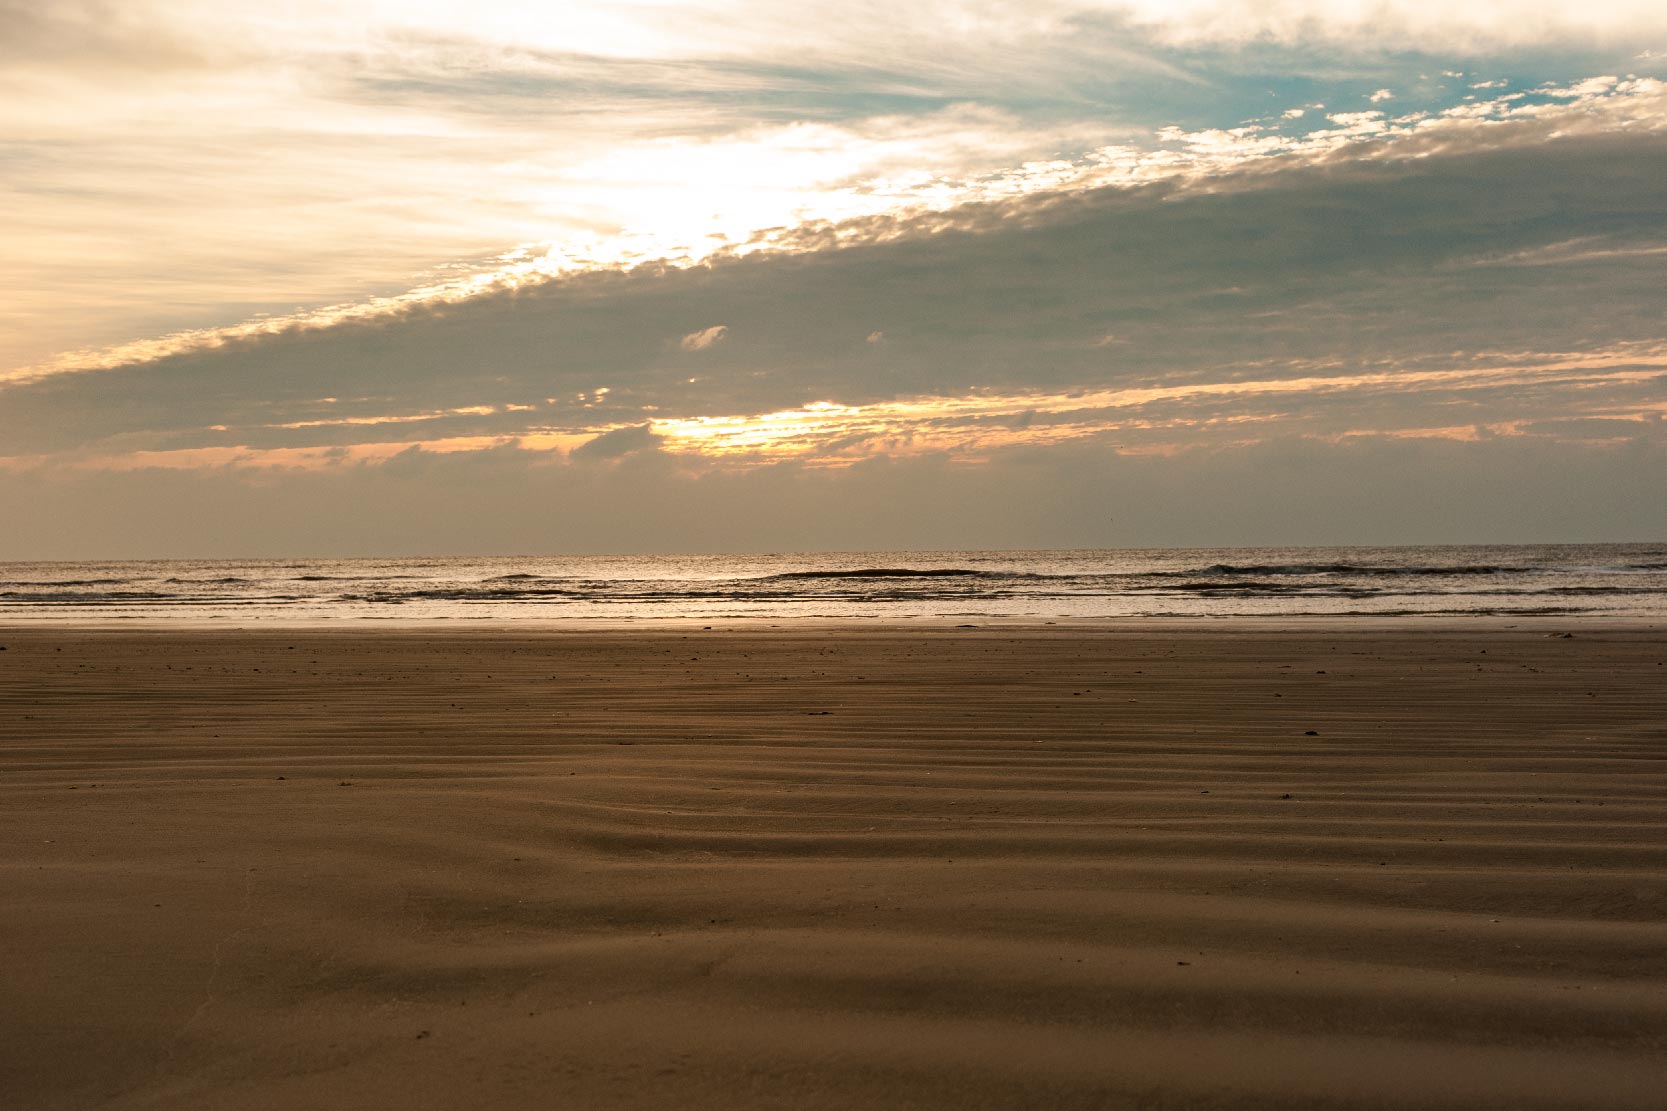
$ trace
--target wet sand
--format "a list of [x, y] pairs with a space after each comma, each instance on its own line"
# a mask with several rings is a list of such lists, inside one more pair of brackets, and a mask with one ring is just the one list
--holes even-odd
[[1659, 630], [1500, 630], [1245, 629], [355, 633], [0, 631], [0, 1104], [21, 1109], [74, 1108], [1661, 1108], [1667, 1086], [1667, 638]]

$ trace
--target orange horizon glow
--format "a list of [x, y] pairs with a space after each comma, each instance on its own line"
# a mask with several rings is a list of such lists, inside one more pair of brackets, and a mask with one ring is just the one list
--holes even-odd
[[[647, 426], [666, 456], [746, 467], [790, 461], [816, 467], [845, 467], [875, 455], [903, 457], [937, 454], [959, 463], [977, 463], [1004, 449], [1139, 435], [1143, 439], [1116, 447], [1126, 454], [1165, 454], [1227, 429], [1297, 423], [1290, 413], [1276, 405], [1197, 417], [1143, 415], [1142, 410], [1158, 403], [1229, 399], [1274, 402], [1286, 397], [1374, 397], [1391, 392], [1402, 398], [1419, 387], [1474, 390], [1533, 385], [1582, 390], [1652, 381], [1667, 367], [1667, 348], [1634, 345], [1610, 351], [1536, 356], [1543, 361], [1480, 367], [1370, 372], [1077, 391], [1060, 394], [1009, 393], [927, 398], [856, 405], [824, 401], [763, 413], [664, 418], [581, 427], [530, 426], [514, 432], [269, 448], [223, 445], [104, 454], [0, 457], [0, 468], [15, 471], [61, 465], [74, 470], [106, 470], [236, 468], [323, 471], [344, 467], [381, 465], [408, 451], [448, 454], [510, 448], [559, 460], [606, 433]], [[1369, 435], [1467, 440], [1487, 435], [1524, 435], [1535, 418], [1499, 418], [1477, 423], [1327, 431], [1298, 429], [1304, 436], [1333, 441]], [[253, 426], [273, 430], [382, 426], [535, 410], [527, 405], [474, 405], [412, 413], [315, 419]], [[1667, 404], [1604, 405], [1595, 397], [1591, 409], [1559, 414], [1568, 418], [1659, 419]], [[1165, 432], [1189, 434], [1172, 442], [1161, 438]]]

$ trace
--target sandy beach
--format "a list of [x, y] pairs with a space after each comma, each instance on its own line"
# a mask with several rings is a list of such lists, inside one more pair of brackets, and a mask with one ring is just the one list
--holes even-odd
[[1079, 629], [264, 632], [0, 630], [0, 1103], [17, 1109], [94, 1108], [1660, 1108], [1667, 1076], [1667, 633], [1544, 623], [1519, 628]]

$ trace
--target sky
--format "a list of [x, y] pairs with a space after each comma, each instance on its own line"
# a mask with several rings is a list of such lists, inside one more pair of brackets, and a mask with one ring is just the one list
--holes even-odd
[[823, 0], [260, 2], [238, 0], [0, 1], [0, 559], [1180, 546], [1658, 540], [1667, 533], [1667, 10], [1655, 1], [1067, 0]]

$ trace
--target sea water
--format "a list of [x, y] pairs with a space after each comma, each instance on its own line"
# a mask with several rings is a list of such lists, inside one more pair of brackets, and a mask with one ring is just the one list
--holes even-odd
[[738, 555], [561, 556], [0, 563], [0, 623], [209, 623], [312, 625], [354, 622], [630, 623], [662, 621], [1050, 621], [1130, 618], [1518, 616], [1667, 617], [1667, 543], [1574, 545], [785, 553]]

